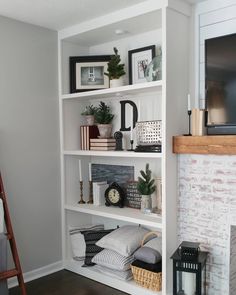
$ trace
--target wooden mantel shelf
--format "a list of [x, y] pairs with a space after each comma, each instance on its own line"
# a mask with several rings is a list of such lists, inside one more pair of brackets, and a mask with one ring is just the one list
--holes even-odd
[[219, 135], [215, 136], [173, 136], [173, 153], [182, 154], [209, 154], [232, 155], [236, 155], [236, 135]]

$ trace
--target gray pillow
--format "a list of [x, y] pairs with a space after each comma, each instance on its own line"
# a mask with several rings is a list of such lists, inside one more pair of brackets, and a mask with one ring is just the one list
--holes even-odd
[[161, 255], [162, 253], [162, 239], [159, 237], [155, 237], [157, 238], [152, 239], [146, 243], [145, 244], [144, 246], [147, 247], [149, 247], [155, 250], [157, 250]]
[[112, 250], [106, 249], [104, 249], [93, 257], [92, 262], [98, 265], [107, 267], [111, 269], [123, 271], [127, 270], [131, 268], [131, 264], [134, 260], [133, 256], [126, 257]]
[[160, 262], [162, 258], [161, 254], [156, 250], [149, 247], [145, 247], [145, 246], [143, 247], [138, 249], [134, 254], [135, 259], [142, 261], [146, 263], [154, 264]]
[[115, 230], [101, 239], [96, 243], [96, 245], [102, 248], [109, 249], [117, 252], [122, 255], [127, 257], [134, 253], [140, 246], [143, 238], [143, 237], [150, 231], [142, 227], [132, 225], [128, 225], [119, 228]]

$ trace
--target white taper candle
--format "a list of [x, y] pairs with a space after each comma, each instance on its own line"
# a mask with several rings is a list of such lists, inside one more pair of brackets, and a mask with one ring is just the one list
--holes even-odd
[[82, 171], [81, 164], [81, 160], [79, 160], [79, 178], [81, 182], [82, 180]]
[[130, 140], [133, 140], [133, 107], [131, 107], [130, 110], [131, 110], [130, 114], [131, 122], [130, 137]]
[[93, 164], [89, 163], [89, 181], [92, 181], [92, 172], [91, 165]]
[[190, 94], [188, 94], [188, 111], [191, 111], [191, 107], [190, 98]]

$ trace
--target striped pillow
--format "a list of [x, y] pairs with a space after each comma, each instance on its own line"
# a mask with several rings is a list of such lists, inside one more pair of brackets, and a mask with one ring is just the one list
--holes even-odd
[[110, 276], [123, 281], [128, 281], [132, 279], [133, 277], [132, 272], [131, 270], [121, 271], [116, 270], [112, 270], [103, 266], [95, 265], [93, 269], [104, 274], [108, 276]]
[[90, 231], [82, 231], [81, 234], [83, 234], [86, 245], [85, 258], [83, 267], [84, 266], [93, 266], [94, 264], [92, 261], [92, 259], [95, 255], [103, 250], [104, 249], [96, 245], [97, 240], [98, 241], [105, 236], [113, 231], [113, 229], [109, 229], [111, 230]]
[[131, 268], [130, 264], [132, 263], [134, 259], [133, 256], [130, 256], [126, 257], [112, 250], [106, 249], [104, 249], [93, 257], [92, 262], [98, 265], [103, 266], [104, 266], [111, 269], [123, 271], [127, 270]]
[[102, 224], [98, 225], [92, 225], [74, 226], [70, 226], [69, 228], [69, 232], [71, 240], [72, 251], [73, 255], [73, 259], [77, 260], [78, 261], [84, 261], [85, 257], [86, 245], [84, 240], [84, 236], [81, 233], [81, 231], [87, 231], [94, 230], [92, 231], [99, 230], [104, 230], [104, 225]]

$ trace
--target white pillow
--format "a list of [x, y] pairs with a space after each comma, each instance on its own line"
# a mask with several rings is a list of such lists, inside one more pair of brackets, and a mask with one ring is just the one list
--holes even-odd
[[127, 225], [119, 228], [115, 230], [98, 241], [96, 244], [99, 247], [115, 251], [124, 256], [127, 257], [134, 253], [135, 250], [140, 247], [143, 237], [150, 231], [140, 226]]
[[69, 232], [71, 240], [71, 242], [73, 257], [75, 260], [82, 261], [85, 259], [85, 254], [86, 246], [84, 238], [84, 235], [81, 234], [81, 231], [98, 230], [102, 230], [104, 229], [104, 225], [86, 225], [82, 226], [70, 226], [69, 228]]
[[98, 265], [107, 267], [108, 268], [116, 270], [124, 271], [130, 269], [131, 267], [130, 265], [134, 260], [133, 256], [130, 256], [126, 257], [112, 250], [106, 249], [104, 249], [93, 257], [92, 262]]

